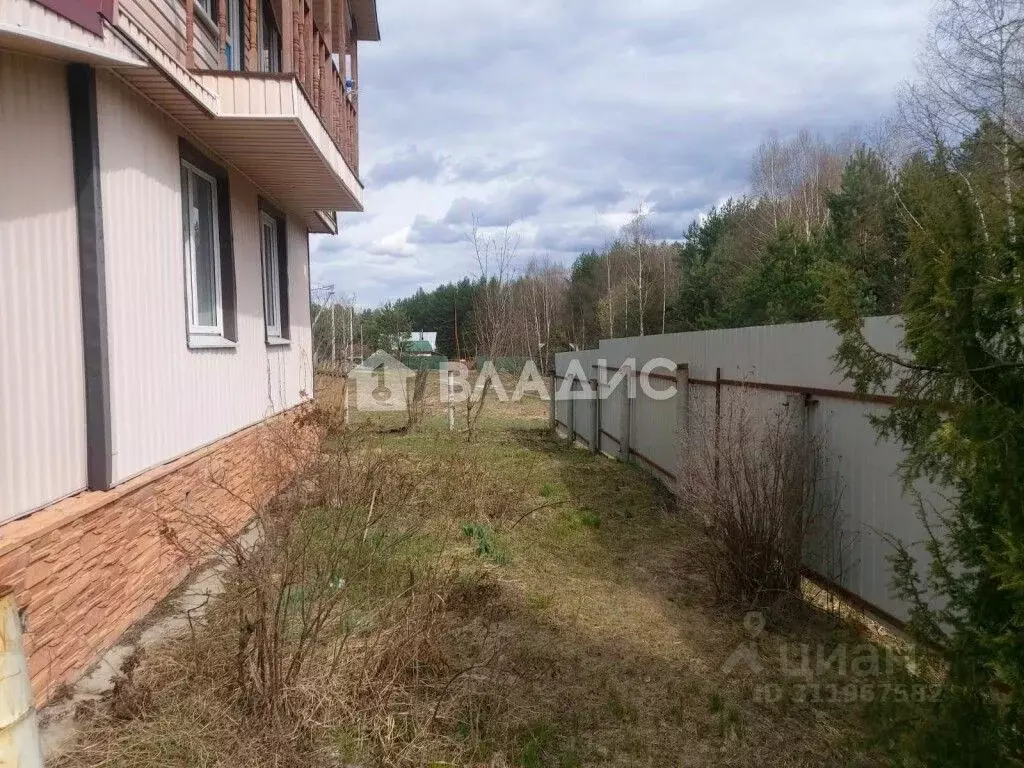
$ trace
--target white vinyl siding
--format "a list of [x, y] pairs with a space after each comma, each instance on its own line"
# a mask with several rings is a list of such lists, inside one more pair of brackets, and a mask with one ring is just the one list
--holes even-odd
[[217, 183], [214, 178], [183, 161], [183, 209], [186, 221], [184, 244], [186, 287], [188, 314], [188, 328], [190, 336], [223, 336], [223, 315], [217, 193]]
[[280, 274], [279, 232], [277, 220], [265, 212], [261, 212], [261, 242], [264, 294], [264, 308], [267, 338], [271, 340], [282, 338], [282, 310]]
[[86, 458], [85, 391], [75, 192], [66, 68], [58, 62], [0, 52], [0, 310], [0, 324], [5, 330], [0, 376], [0, 522], [14, 518], [80, 490], [87, 485]]
[[[268, 348], [263, 311], [259, 192], [243, 175], [229, 171], [226, 179], [215, 174], [220, 212], [221, 243], [233, 242], [234, 266], [224, 267], [225, 324], [230, 332], [232, 313], [237, 324], [235, 344], [229, 349], [194, 349], [181, 342], [189, 324], [185, 306], [185, 267], [180, 195], [183, 157], [179, 140], [179, 127], [113, 75], [99, 72], [97, 87], [107, 285], [113, 475], [116, 484], [309, 399], [313, 390], [308, 270], [308, 244], [304, 222], [294, 216], [285, 219], [282, 252], [288, 302], [283, 307], [289, 344]], [[234, 272], [236, 313], [230, 309], [228, 280]]]

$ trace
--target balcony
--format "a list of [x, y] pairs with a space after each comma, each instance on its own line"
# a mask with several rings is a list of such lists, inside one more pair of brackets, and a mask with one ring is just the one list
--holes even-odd
[[[229, 62], [229, 47], [198, 39], [204, 34], [211, 37], [217, 28], [208, 18], [198, 18], [199, 4], [186, 6], [182, 49], [170, 49], [158, 43], [127, 9], [120, 14], [117, 27], [142, 55], [145, 65], [114, 68], [123, 79], [166, 112], [199, 141], [245, 175], [278, 204], [303, 216], [311, 232], [336, 232], [335, 211], [361, 211], [363, 189], [358, 177], [358, 113], [354, 93], [347, 92], [341, 69], [347, 65], [356, 79], [355, 38], [335, 31], [333, 38], [334, 50], [348, 50], [346, 55], [333, 55], [328, 39], [317, 20], [327, 4], [341, 5], [346, 0], [317, 0], [319, 9], [309, 0], [273, 0], [275, 18], [292, 19], [280, 32], [273, 54], [255, 47], [235, 53], [235, 62]], [[213, 50], [223, 68], [202, 68], [201, 56], [208, 63]], [[220, 40], [228, 39], [224, 22], [219, 29]], [[228, 63], [240, 64], [241, 71], [227, 69]], [[251, 28], [256, 22], [249, 19], [250, 32], [245, 39], [254, 40]], [[347, 0], [366, 3], [372, 10], [371, 0]]]
[[[238, 25], [243, 27], [232, 36], [227, 19], [220, 19], [212, 45], [219, 52], [219, 67], [204, 67], [196, 44], [201, 33], [210, 29], [212, 23], [194, 4], [188, 3], [185, 20], [186, 66], [209, 87], [227, 100], [225, 107], [232, 114], [243, 108], [274, 113], [278, 111], [277, 104], [262, 105], [244, 95], [247, 82], [270, 82], [281, 76], [293, 78], [306, 101], [355, 176], [359, 174], [358, 110], [354, 86], [358, 70], [356, 37], [349, 23], [342, 29], [332, 29], [332, 10], [340, 16], [348, 13], [350, 3], [343, 0], [314, 0], [292, 0], [252, 0], [246, 7], [254, 9]], [[229, 62], [227, 53], [233, 38], [240, 49]], [[273, 89], [258, 85], [250, 89], [253, 93], [266, 91], [273, 98]], [[351, 81], [346, 89], [346, 63], [350, 69]], [[366, 0], [357, 0], [356, 5], [366, 4]]]

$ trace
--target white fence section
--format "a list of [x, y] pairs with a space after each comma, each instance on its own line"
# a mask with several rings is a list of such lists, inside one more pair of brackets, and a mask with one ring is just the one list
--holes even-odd
[[[823, 442], [831, 483], [839, 495], [839, 518], [834, 541], [811, 543], [816, 555], [808, 554], [806, 566], [881, 612], [905, 620], [908, 612], [891, 591], [890, 536], [905, 542], [925, 563], [925, 553], [920, 544], [928, 537], [913, 496], [906, 495], [896, 471], [904, 453], [899, 445], [880, 440], [868, 417], [885, 411], [892, 399], [882, 396], [860, 397], [834, 368], [838, 336], [827, 322], [817, 322], [605, 340], [598, 349], [556, 355], [556, 378], [561, 390], [554, 404], [556, 421], [561, 431], [572, 429], [575, 439], [612, 456], [629, 457], [674, 488], [679, 474], [685, 471], [685, 449], [714, 426], [716, 408], [725, 409], [740, 396], [761, 411], [790, 402], [806, 408], [807, 427]], [[678, 393], [668, 399], [651, 398], [640, 385], [631, 400], [626, 384], [600, 387], [600, 399], [564, 397], [573, 379], [586, 378], [572, 386], [577, 390], [592, 391], [600, 377], [600, 366], [607, 366], [607, 381], [627, 362], [635, 359], [636, 377], [647, 363], [659, 357], [686, 368], [687, 425], [683, 436]], [[869, 341], [879, 350], [897, 353], [903, 335], [899, 317], [868, 318], [865, 328]], [[661, 366], [646, 377], [650, 389], [658, 390], [675, 385], [678, 373]], [[941, 508], [942, 497], [937, 488], [918, 487], [926, 502]], [[826, 566], [821, 551], [831, 552]]]

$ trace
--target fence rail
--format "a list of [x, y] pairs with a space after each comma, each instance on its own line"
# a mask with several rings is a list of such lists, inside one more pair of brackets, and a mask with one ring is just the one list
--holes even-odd
[[[605, 340], [598, 349], [557, 354], [553, 382], [563, 395], [552, 400], [552, 425], [561, 425], [571, 438], [622, 460], [635, 460], [677, 491], [685, 474], [687, 457], [700, 434], [713, 434], [717, 442], [724, 408], [743, 396], [765, 410], [796, 404], [810, 433], [821, 439], [829, 469], [841, 496], [837, 542], [818, 542], [805, 563], [809, 570], [873, 608], [882, 619], [906, 620], [907, 609], [889, 588], [892, 576], [888, 560], [892, 539], [903, 541], [924, 565], [929, 557], [922, 543], [929, 537], [914, 496], [907, 494], [895, 470], [905, 455], [900, 446], [879, 438], [868, 417], [881, 414], [896, 401], [890, 394], [858, 393], [835, 369], [834, 357], [839, 339], [828, 323], [799, 324]], [[869, 318], [864, 327], [869, 342], [882, 351], [898, 353], [903, 329], [897, 317]], [[598, 382], [597, 397], [565, 399], [566, 378]], [[922, 482], [915, 489], [925, 505], [943, 505], [943, 490]], [[842, 562], [835, 566], [824, 563], [819, 552], [825, 547], [843, 547]], [[666, 389], [662, 383], [675, 383], [677, 393], [668, 399], [651, 398], [644, 389]], [[605, 386], [624, 368], [629, 369], [616, 388]], [[642, 367], [658, 358], [664, 367], [644, 372]], [[635, 386], [643, 376], [659, 384]], [[630, 399], [628, 383], [633, 383], [636, 396]]]

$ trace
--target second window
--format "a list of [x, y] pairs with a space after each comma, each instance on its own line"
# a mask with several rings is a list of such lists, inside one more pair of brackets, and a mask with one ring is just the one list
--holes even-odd
[[268, 343], [285, 342], [289, 338], [288, 325], [287, 276], [287, 256], [285, 250], [285, 228], [283, 218], [275, 215], [264, 208], [260, 214], [260, 223], [265, 325]]

